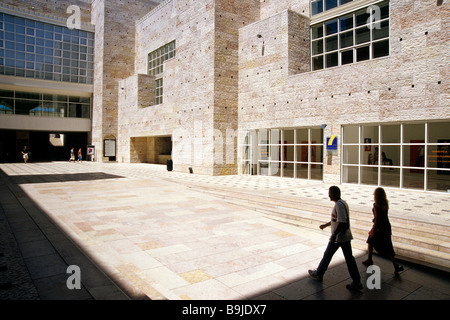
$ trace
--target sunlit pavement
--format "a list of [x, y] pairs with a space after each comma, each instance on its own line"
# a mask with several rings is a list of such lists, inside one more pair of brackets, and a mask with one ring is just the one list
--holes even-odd
[[[394, 299], [450, 299], [450, 283], [448, 275], [415, 265], [404, 263], [405, 271], [395, 277], [391, 262], [377, 256], [374, 263], [381, 268], [380, 289], [370, 288], [374, 278], [361, 263], [366, 257], [365, 250], [353, 248], [365, 289], [360, 292], [347, 291], [346, 284], [351, 282], [342, 253], [338, 251], [322, 283], [309, 278], [308, 269], [316, 268], [324, 252], [329, 236], [329, 231], [312, 230], [270, 219], [257, 211], [231, 203], [222, 198], [191, 188], [190, 184], [267, 192], [268, 196], [278, 194], [295, 197], [300, 196], [327, 200], [327, 185], [317, 182], [268, 177], [231, 176], [215, 177], [167, 171], [165, 166], [142, 164], [116, 164], [51, 162], [47, 163], [1, 164], [0, 195], [0, 222], [2, 229], [0, 240], [0, 266], [5, 266], [0, 273], [0, 299], [158, 299], [180, 300], [303, 299]], [[450, 214], [450, 195], [397, 190], [390, 191], [392, 214], [421, 215], [422, 219], [448, 224]], [[351, 205], [363, 205], [370, 200], [372, 189], [343, 185], [343, 197]], [[67, 266], [78, 266], [80, 271], [81, 289], [68, 289], [76, 281], [67, 270]], [[418, 208], [418, 204], [428, 203], [426, 210]]]

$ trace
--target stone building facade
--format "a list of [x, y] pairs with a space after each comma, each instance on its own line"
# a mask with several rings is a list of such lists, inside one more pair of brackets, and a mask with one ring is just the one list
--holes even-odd
[[[169, 0], [164, 1], [92, 0], [90, 4], [90, 24], [95, 33], [95, 55], [92, 94], [92, 130], [88, 143], [96, 147], [96, 161], [165, 163], [172, 158], [174, 170], [212, 175], [243, 174], [317, 180], [335, 184], [352, 183], [411, 189], [448, 192], [450, 184], [449, 27], [449, 2], [438, 0]], [[61, 11], [68, 3], [35, 0], [36, 6], [50, 14]], [[89, 5], [79, 0], [82, 10], [89, 10]], [[9, 5], [25, 5], [23, 1], [9, 1]], [[89, 24], [84, 14], [82, 23]]]
[[[307, 0], [177, 1], [166, 1], [136, 21], [134, 73], [120, 80], [118, 90], [117, 161], [164, 163], [171, 155], [175, 170], [187, 172], [190, 167], [197, 173], [217, 175], [226, 174], [257, 174], [321, 180], [331, 183], [358, 183], [427, 190], [446, 191], [449, 187], [447, 151], [449, 144], [450, 110], [448, 102], [448, 3], [433, 0], [419, 1], [340, 0], [336, 1]], [[162, 69], [152, 75], [149, 55], [173, 42], [175, 54], [162, 61]], [[155, 103], [154, 94], [161, 94], [155, 84], [158, 78], [162, 84], [162, 99]]]

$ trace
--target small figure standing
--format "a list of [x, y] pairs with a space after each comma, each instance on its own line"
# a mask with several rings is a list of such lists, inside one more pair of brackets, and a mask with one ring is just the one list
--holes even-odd
[[374, 204], [372, 209], [374, 216], [373, 222], [374, 222], [373, 226], [369, 233], [369, 236], [367, 240], [368, 246], [368, 259], [362, 262], [364, 265], [369, 266], [373, 264], [372, 255], [374, 247], [379, 254], [391, 259], [392, 263], [393, 263], [396, 275], [397, 274], [405, 269], [398, 264], [395, 258], [395, 254], [391, 238], [391, 225], [388, 216], [389, 207], [387, 197], [384, 189], [380, 187], [374, 191]]
[[69, 162], [74, 161], [75, 161], [74, 148], [71, 148], [70, 153], [70, 157]]
[[29, 155], [29, 153], [27, 147], [28, 146], [24, 146], [24, 147], [21, 153], [22, 153], [23, 157], [24, 163], [27, 163]]
[[82, 153], [81, 148], [79, 148], [78, 153], [78, 162], [82, 162]]

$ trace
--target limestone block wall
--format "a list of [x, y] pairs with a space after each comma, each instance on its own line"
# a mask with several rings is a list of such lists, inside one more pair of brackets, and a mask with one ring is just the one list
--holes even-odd
[[[287, 12], [282, 12], [241, 29], [239, 65], [239, 130], [264, 128], [297, 127], [318, 127], [322, 124], [327, 124], [324, 134], [324, 138], [336, 133], [340, 142], [341, 126], [349, 124], [385, 123], [450, 119], [449, 90], [449, 32], [448, 24], [449, 2], [437, 7], [435, 0], [390, 0], [390, 56], [373, 60], [312, 72], [304, 72], [292, 75], [285, 70], [288, 64], [287, 45], [280, 37], [285, 32]], [[337, 154], [324, 159], [324, 180], [339, 183], [340, 161], [340, 148]], [[265, 44], [265, 55], [261, 56], [261, 44], [253, 35], [264, 32]], [[310, 41], [305, 41], [308, 47]]]
[[252, 0], [242, 1], [237, 1], [215, 0], [215, 57], [214, 66], [215, 72], [214, 77], [215, 81], [214, 94], [214, 130], [215, 134], [214, 157], [215, 163], [214, 170], [214, 174], [218, 175], [229, 174], [237, 174], [237, 145], [238, 111], [239, 45], [239, 28], [243, 27], [258, 20], [260, 15], [260, 5], [259, 1]]
[[158, 5], [160, 1], [151, 1], [139, 0], [135, 1], [119, 0], [110, 1], [102, 0], [93, 0], [91, 6], [92, 22], [95, 26], [95, 59], [94, 78], [92, 143], [96, 146], [97, 157], [98, 161], [109, 161], [103, 157], [103, 139], [118, 139], [118, 81], [134, 74], [135, 42], [135, 20], [140, 18], [146, 12]]
[[310, 0], [261, 0], [261, 19], [265, 19], [270, 17], [280, 12], [285, 10], [289, 10], [309, 17], [309, 10], [310, 6], [309, 4]]
[[[236, 142], [233, 134], [237, 130], [238, 28], [256, 20], [259, 16], [259, 0], [235, 1], [210, 1], [167, 1], [136, 22], [136, 56], [135, 73], [147, 73], [148, 54], [158, 48], [174, 40], [176, 41], [176, 56], [164, 63], [163, 84], [164, 89], [163, 104], [149, 106], [141, 109], [120, 107], [119, 135], [124, 137], [121, 141], [134, 137], [171, 135], [173, 144], [172, 155], [175, 171], [186, 171], [189, 166], [197, 173], [212, 174], [237, 173], [236, 150]], [[232, 136], [228, 140], [231, 146], [226, 149], [227, 131]], [[127, 160], [126, 154], [122, 154], [119, 158]], [[231, 163], [227, 165], [227, 159], [231, 159]]]
[[205, 151], [212, 137], [211, 126], [213, 117], [214, 67], [214, 1], [166, 1], [159, 7], [136, 22], [136, 73], [147, 73], [148, 54], [158, 48], [176, 39], [176, 56], [164, 63], [163, 84], [164, 91], [163, 104], [157, 105], [150, 105], [139, 110], [129, 109], [122, 112], [119, 134], [131, 137], [146, 136], [165, 136], [172, 135], [173, 141], [173, 152], [174, 170], [187, 171], [187, 167], [193, 167], [195, 172], [212, 174], [212, 156]]
[[[128, 117], [128, 112], [138, 112], [139, 109], [147, 107], [154, 103], [154, 96], [155, 88], [154, 77], [146, 74], [136, 74], [118, 82], [118, 111], [118, 119], [122, 119], [122, 117]], [[118, 137], [117, 142], [118, 161], [123, 162], [148, 162], [147, 155], [143, 150], [146, 150], [145, 145], [147, 142], [147, 138], [139, 139], [137, 137], [135, 141], [130, 140], [130, 135], [132, 124], [121, 126], [121, 133]]]

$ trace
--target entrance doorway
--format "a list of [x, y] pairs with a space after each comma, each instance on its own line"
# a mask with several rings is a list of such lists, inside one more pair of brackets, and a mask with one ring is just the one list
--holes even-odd
[[172, 140], [171, 136], [155, 136], [151, 137], [132, 137], [130, 140], [130, 163], [142, 163], [163, 164], [165, 165], [170, 158], [171, 160], [172, 148]]
[[84, 160], [86, 151], [88, 136], [87, 132], [78, 132], [64, 133], [64, 139], [59, 139], [62, 143], [58, 144], [54, 142], [58, 134], [53, 132], [37, 131], [1, 130], [0, 130], [0, 162], [22, 162], [23, 160], [21, 152], [26, 145], [30, 153], [29, 162], [61, 161], [65, 161], [69, 159], [69, 152], [72, 147], [77, 150], [81, 147]]

